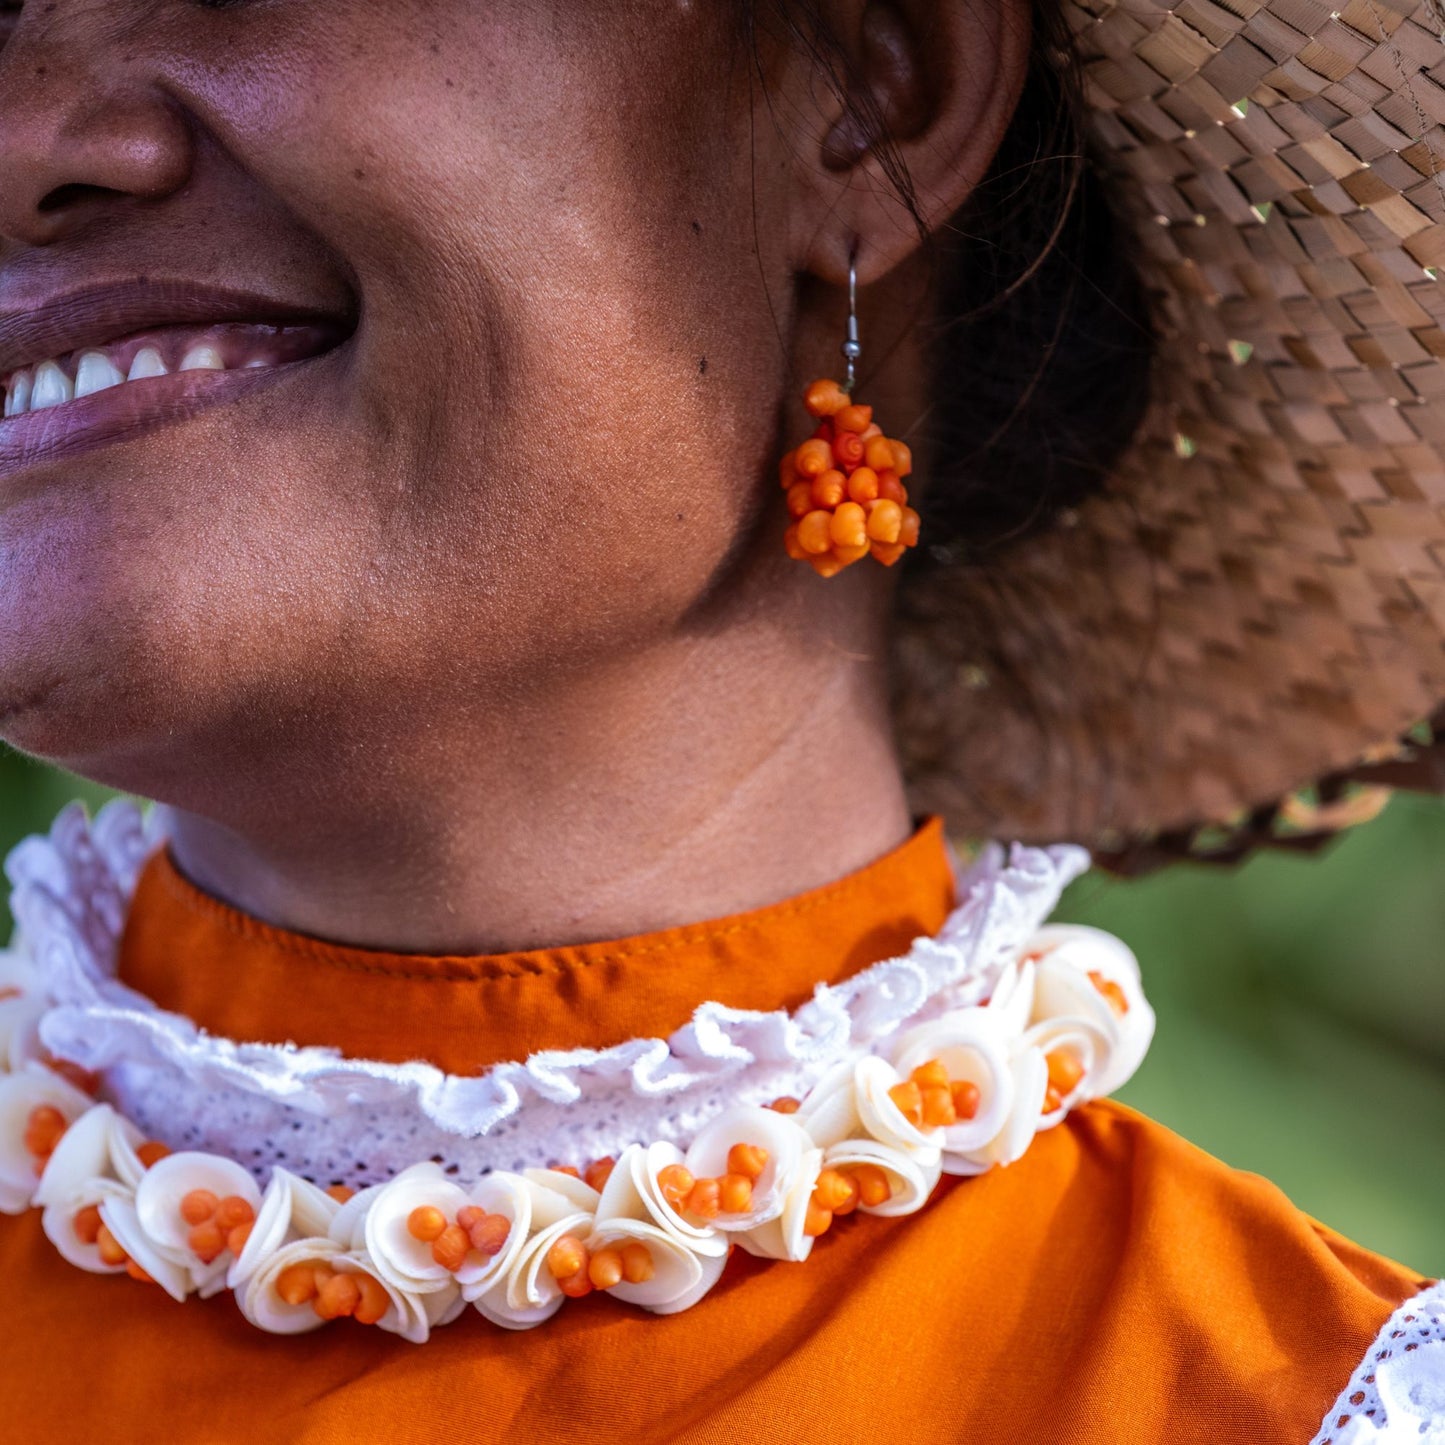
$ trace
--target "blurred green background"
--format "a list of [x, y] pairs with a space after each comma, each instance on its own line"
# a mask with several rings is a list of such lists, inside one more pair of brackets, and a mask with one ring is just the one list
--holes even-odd
[[[1069, 892], [1061, 916], [1115, 931], [1136, 949], [1159, 1021], [1154, 1048], [1121, 1097], [1232, 1164], [1269, 1176], [1302, 1208], [1358, 1241], [1432, 1275], [1445, 1275], [1445, 871], [1445, 802], [1399, 794], [1376, 821], [1349, 832], [1319, 856], [1262, 855], [1233, 870], [1187, 864], [1142, 880], [1123, 882], [1091, 873]], [[45, 827], [65, 800], [79, 796], [95, 805], [104, 791], [10, 753], [0, 752], [0, 848]]]

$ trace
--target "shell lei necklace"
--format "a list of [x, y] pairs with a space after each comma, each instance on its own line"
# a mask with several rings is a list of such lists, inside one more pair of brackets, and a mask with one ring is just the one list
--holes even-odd
[[[1132, 952], [1109, 934], [1077, 926], [1045, 926], [1011, 949], [975, 1003], [938, 1007], [831, 1065], [802, 1096], [725, 1106], [696, 1131], [685, 1149], [671, 1140], [628, 1143], [613, 1157], [488, 1172], [466, 1186], [433, 1162], [415, 1163], [382, 1184], [328, 1190], [278, 1165], [261, 1187], [250, 1171], [219, 1152], [170, 1151], [97, 1096], [104, 1081], [51, 1054], [42, 1043], [47, 998], [42, 972], [22, 948], [0, 958], [0, 1212], [40, 1208], [44, 1232], [67, 1262], [92, 1273], [126, 1275], [179, 1301], [230, 1290], [247, 1321], [274, 1334], [296, 1334], [345, 1317], [419, 1343], [471, 1306], [498, 1326], [523, 1330], [545, 1322], [568, 1302], [601, 1290], [658, 1315], [689, 1309], [716, 1284], [734, 1247], [774, 1260], [801, 1262], [833, 1228], [867, 1228], [860, 1215], [904, 1216], [923, 1209], [942, 1174], [973, 1175], [1017, 1161], [1038, 1132], [1058, 1125], [1074, 1107], [1112, 1092], [1134, 1073], [1155, 1026]], [[938, 951], [933, 940], [919, 939], [914, 952]]]

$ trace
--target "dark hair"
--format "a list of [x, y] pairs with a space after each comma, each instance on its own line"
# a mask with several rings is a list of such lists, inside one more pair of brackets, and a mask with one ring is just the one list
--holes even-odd
[[[881, 142], [874, 147], [878, 162], [924, 234], [935, 264], [933, 313], [926, 321], [934, 396], [923, 430], [931, 463], [922, 507], [928, 544], [908, 559], [911, 570], [978, 559], [1001, 545], [1049, 524], [1101, 486], [1147, 408], [1154, 338], [1128, 232], [1117, 220], [1087, 145], [1082, 85], [1070, 35], [1056, 0], [1034, 0], [1032, 52], [1021, 97], [990, 170], [958, 214], [932, 234], [923, 225], [908, 172], [877, 113], [860, 117]], [[861, 88], [848, 86], [848, 57], [827, 31], [816, 0], [768, 0], [790, 39], [814, 57], [835, 89], [857, 106]]]

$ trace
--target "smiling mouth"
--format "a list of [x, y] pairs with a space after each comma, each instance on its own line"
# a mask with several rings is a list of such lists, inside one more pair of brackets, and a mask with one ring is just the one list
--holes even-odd
[[206, 374], [269, 371], [321, 355], [343, 341], [346, 328], [328, 323], [284, 324], [227, 322], [204, 325], [171, 325], [138, 332], [102, 345], [78, 349], [53, 357], [40, 358], [3, 375], [4, 401], [0, 432], [6, 423], [42, 411], [62, 410], [99, 393], [123, 387], [142, 403], [145, 388], [151, 388], [159, 405], [167, 388], [155, 386], [162, 379], [187, 373], [188, 383], [203, 382]]

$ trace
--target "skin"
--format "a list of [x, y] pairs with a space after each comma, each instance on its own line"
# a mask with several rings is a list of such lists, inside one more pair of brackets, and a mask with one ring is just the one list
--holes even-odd
[[928, 404], [914, 324], [927, 300], [917, 232], [880, 169], [869, 105], [888, 119], [930, 225], [945, 222], [988, 166], [1021, 86], [1029, 39], [1022, 6], [842, 0], [821, 7], [856, 69], [852, 92], [834, 94], [812, 60], [766, 28], [755, 57], [735, 38], [736, 6], [711, 0], [421, 0], [400, 13], [392, 0], [246, 0], [218, 9], [183, 0], [30, 0], [0, 25], [0, 307], [92, 282], [218, 284], [289, 295], [356, 325], [340, 348], [184, 418], [70, 457], [40, 458], [0, 485], [0, 732], [16, 746], [169, 805], [176, 860], [199, 884], [254, 914], [321, 937], [409, 951], [494, 951], [624, 935], [754, 907], [836, 878], [896, 845], [912, 829], [886, 713], [890, 572], [867, 560], [828, 582], [783, 555], [776, 457], [811, 428], [796, 399], [807, 379], [838, 373], [848, 253], [857, 244], [866, 352], [860, 391], [889, 433], [905, 437]]

